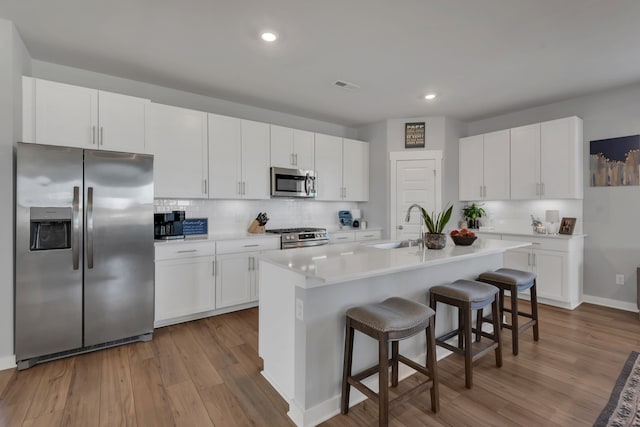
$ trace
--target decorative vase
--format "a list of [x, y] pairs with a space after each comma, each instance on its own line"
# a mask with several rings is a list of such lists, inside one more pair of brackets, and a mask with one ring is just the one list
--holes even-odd
[[424, 242], [425, 246], [429, 249], [442, 249], [446, 246], [447, 236], [446, 234], [428, 233], [424, 233]]

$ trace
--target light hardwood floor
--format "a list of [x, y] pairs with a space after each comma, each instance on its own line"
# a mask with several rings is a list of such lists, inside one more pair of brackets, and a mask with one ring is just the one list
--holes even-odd
[[[257, 355], [257, 308], [159, 329], [150, 343], [138, 343], [43, 364], [22, 372], [11, 370], [0, 371], [0, 426], [219, 426], [292, 426], [286, 415], [287, 405], [260, 374], [261, 362]], [[516, 358], [511, 354], [509, 331], [503, 330], [504, 366], [497, 369], [492, 356], [485, 357], [474, 364], [474, 389], [464, 389], [464, 369], [462, 357], [454, 355], [439, 362], [441, 410], [437, 415], [430, 412], [428, 392], [391, 409], [390, 426], [590, 426], [605, 405], [617, 377], [631, 350], [640, 350], [640, 323], [636, 314], [584, 304], [574, 312], [541, 305], [540, 341], [535, 344], [528, 330], [521, 339], [520, 353]], [[348, 416], [337, 415], [322, 426], [377, 426], [377, 407], [366, 401], [351, 409]], [[401, 383], [400, 389], [409, 387], [418, 379], [411, 377]]]

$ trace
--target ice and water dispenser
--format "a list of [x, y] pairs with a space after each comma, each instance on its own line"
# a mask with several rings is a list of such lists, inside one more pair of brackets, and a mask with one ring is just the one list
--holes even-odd
[[46, 207], [30, 207], [30, 250], [33, 251], [71, 248], [72, 208]]

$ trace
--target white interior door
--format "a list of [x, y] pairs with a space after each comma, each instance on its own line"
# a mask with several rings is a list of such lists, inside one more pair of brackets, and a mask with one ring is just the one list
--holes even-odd
[[414, 208], [411, 213], [410, 222], [405, 222], [407, 210], [412, 204], [417, 203], [430, 213], [439, 209], [439, 200], [436, 182], [440, 160], [432, 159], [422, 159], [418, 160], [395, 160], [395, 188], [391, 188], [395, 193], [396, 202], [394, 207], [395, 213], [395, 221], [392, 225], [391, 236], [396, 239], [417, 239], [420, 234], [420, 226], [423, 220], [419, 209]]

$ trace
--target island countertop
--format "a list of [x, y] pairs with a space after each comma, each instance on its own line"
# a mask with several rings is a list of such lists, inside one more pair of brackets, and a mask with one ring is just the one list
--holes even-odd
[[401, 271], [433, 266], [502, 252], [512, 249], [529, 246], [531, 243], [488, 239], [478, 239], [470, 246], [455, 246], [451, 240], [444, 249], [435, 250], [413, 247], [388, 249], [374, 247], [375, 243], [347, 243], [288, 250], [267, 252], [260, 256], [261, 260], [280, 266], [306, 277], [306, 280], [298, 283], [299, 287], [310, 288], [393, 273]]

